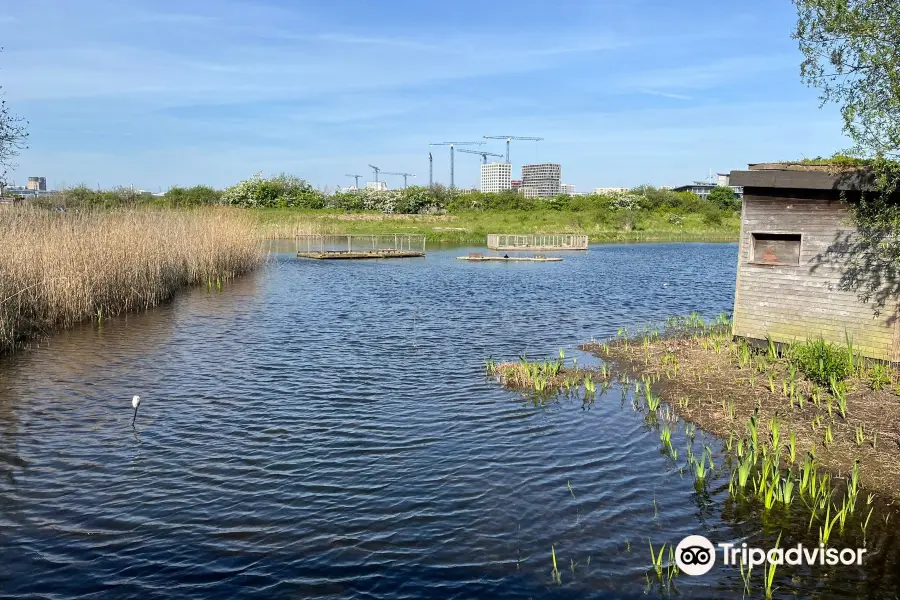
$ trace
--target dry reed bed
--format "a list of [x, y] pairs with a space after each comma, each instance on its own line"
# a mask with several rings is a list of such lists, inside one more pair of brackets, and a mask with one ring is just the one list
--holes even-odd
[[0, 208], [0, 354], [33, 337], [73, 326], [86, 320], [146, 309], [165, 301], [183, 286], [199, 284], [215, 285], [253, 269], [262, 262], [262, 244], [253, 220], [237, 211], [220, 209], [189, 211], [155, 210], [123, 210], [83, 214], [59, 213], [20, 207]]

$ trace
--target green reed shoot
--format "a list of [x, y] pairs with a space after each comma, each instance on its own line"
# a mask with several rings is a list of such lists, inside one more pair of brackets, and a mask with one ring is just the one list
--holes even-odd
[[831, 505], [829, 502], [828, 504], [827, 510], [823, 524], [819, 529], [819, 538], [820, 544], [827, 545], [831, 535], [834, 525], [839, 519], [840, 515], [836, 515], [832, 520], [831, 515]]
[[649, 542], [650, 548], [651, 562], [656, 573], [658, 578], [662, 579], [662, 562], [664, 551], [666, 547], [665, 542], [660, 549], [658, 555], [654, 553], [654, 550], [652, 545], [652, 541]]
[[770, 391], [773, 395], [775, 393], [775, 389], [774, 376], [771, 372], [768, 376], [769, 386]]
[[871, 507], [866, 518], [860, 525], [863, 535], [865, 540], [867, 528], [871, 517], [875, 507]]
[[[707, 446], [699, 461], [694, 463], [696, 480], [699, 483], [704, 481], [707, 475], [712, 469], [713, 465], [711, 455]], [[707, 461], [708, 463], [708, 469], [707, 466]]]
[[664, 446], [669, 447], [671, 446], [671, 431], [667, 423], [661, 427], [660, 432], [660, 439]]
[[745, 595], [750, 595], [750, 577], [752, 570], [752, 565], [748, 565], [747, 569], [745, 570], [743, 561], [740, 561], [739, 565], [740, 569], [740, 574], [742, 579], [744, 583]]
[[849, 510], [851, 514], [854, 513], [860, 485], [859, 480], [860, 479], [859, 464], [858, 459], [854, 464], [847, 486], [847, 499], [849, 502]]
[[759, 447], [758, 442], [758, 433], [757, 416], [755, 412], [750, 418], [747, 425], [747, 429], [750, 436], [750, 440], [752, 449], [751, 452], [756, 452]]
[[[771, 600], [772, 596], [772, 587], [777, 566], [777, 562], [771, 562], [766, 564], [764, 571], [766, 600]], [[780, 533], [775, 545], [775, 549], [779, 547], [781, 537]]]
[[795, 484], [791, 476], [790, 471], [788, 473], [784, 480], [782, 481], [779, 495], [781, 500], [785, 506], [789, 506], [792, 503]]
[[824, 437], [823, 444], [826, 448], [830, 446], [833, 442], [833, 435], [830, 423], [826, 427]]
[[796, 438], [796, 434], [790, 430], [788, 438], [788, 451], [790, 463], [793, 465], [796, 461], [796, 445], [797, 441]]
[[659, 408], [660, 404], [660, 397], [653, 394], [648, 379], [645, 383], [645, 394], [647, 402], [647, 407], [651, 412], [655, 412]]
[[809, 489], [814, 491], [815, 487], [815, 483], [816, 471], [814, 462], [811, 456], [807, 454], [805, 462], [801, 470], [801, 477], [799, 489], [801, 495]]
[[739, 486], [742, 490], [745, 489], [755, 462], [748, 453], [739, 463], [737, 471], [737, 481]]
[[864, 426], [861, 424], [856, 427], [855, 432], [855, 438], [857, 446], [861, 447], [865, 440], [864, 430]]
[[837, 402], [842, 418], [846, 419], [847, 408], [846, 393], [846, 383], [837, 380], [833, 374], [830, 376], [830, 385], [832, 394]]
[[777, 416], [774, 416], [770, 419], [769, 424], [770, 432], [772, 449], [776, 454], [780, 452], [780, 425], [778, 421]]
[[551, 573], [553, 579], [558, 585], [561, 584], [561, 575], [559, 571], [557, 566], [557, 562], [555, 552], [555, 548], [552, 544], [551, 550], [553, 569]]

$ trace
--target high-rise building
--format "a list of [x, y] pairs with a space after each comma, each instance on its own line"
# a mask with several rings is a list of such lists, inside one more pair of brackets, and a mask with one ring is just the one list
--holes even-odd
[[481, 165], [481, 173], [480, 188], [483, 193], [496, 192], [511, 189], [511, 164], [507, 163], [489, 163]]
[[560, 195], [575, 195], [576, 192], [574, 184], [560, 184]]
[[26, 185], [26, 189], [36, 191], [47, 191], [46, 178], [44, 177], [29, 177]]
[[527, 197], [554, 197], [560, 193], [561, 171], [561, 165], [552, 163], [541, 163], [541, 164], [522, 165], [522, 188], [529, 188], [525, 193]]

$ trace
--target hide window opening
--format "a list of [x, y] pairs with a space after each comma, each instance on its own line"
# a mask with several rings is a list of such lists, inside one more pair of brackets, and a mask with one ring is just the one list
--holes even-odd
[[752, 253], [751, 263], [765, 265], [800, 265], [801, 234], [765, 233], [752, 233]]

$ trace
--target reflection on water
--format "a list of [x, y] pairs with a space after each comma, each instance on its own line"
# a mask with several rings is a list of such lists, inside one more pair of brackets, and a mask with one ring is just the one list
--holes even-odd
[[[710, 244], [597, 246], [560, 263], [473, 264], [454, 260], [470, 249], [431, 251], [426, 259], [364, 262], [299, 261], [284, 253], [263, 271], [221, 290], [191, 290], [159, 310], [70, 331], [0, 363], [0, 547], [2, 595], [185, 597], [509, 597], [642, 597], [648, 585], [650, 538], [656, 546], [699, 532], [717, 541], [774, 540], [780, 527], [805, 535], [805, 527], [788, 519], [777, 527], [764, 526], [756, 509], [736, 506], [728, 498], [727, 473], [698, 490], [659, 450], [659, 433], [631, 408], [631, 392], [615, 385], [588, 407], [573, 399], [538, 407], [484, 379], [484, 358], [547, 357], [618, 330], [694, 310], [712, 315], [731, 308], [736, 246]], [[778, 574], [779, 593], [833, 597], [890, 597], [897, 585], [896, 539], [883, 527], [867, 541], [875, 557], [862, 568]], [[679, 577], [675, 583], [684, 597], [736, 596], [744, 588], [738, 572], [721, 567], [700, 578]], [[552, 583], [551, 545], [559, 562], [562, 586]], [[143, 399], [134, 431], [130, 399], [137, 392]], [[695, 444], [711, 443], [718, 465], [720, 444], [698, 433]], [[678, 427], [672, 441], [684, 448], [689, 442]]]

